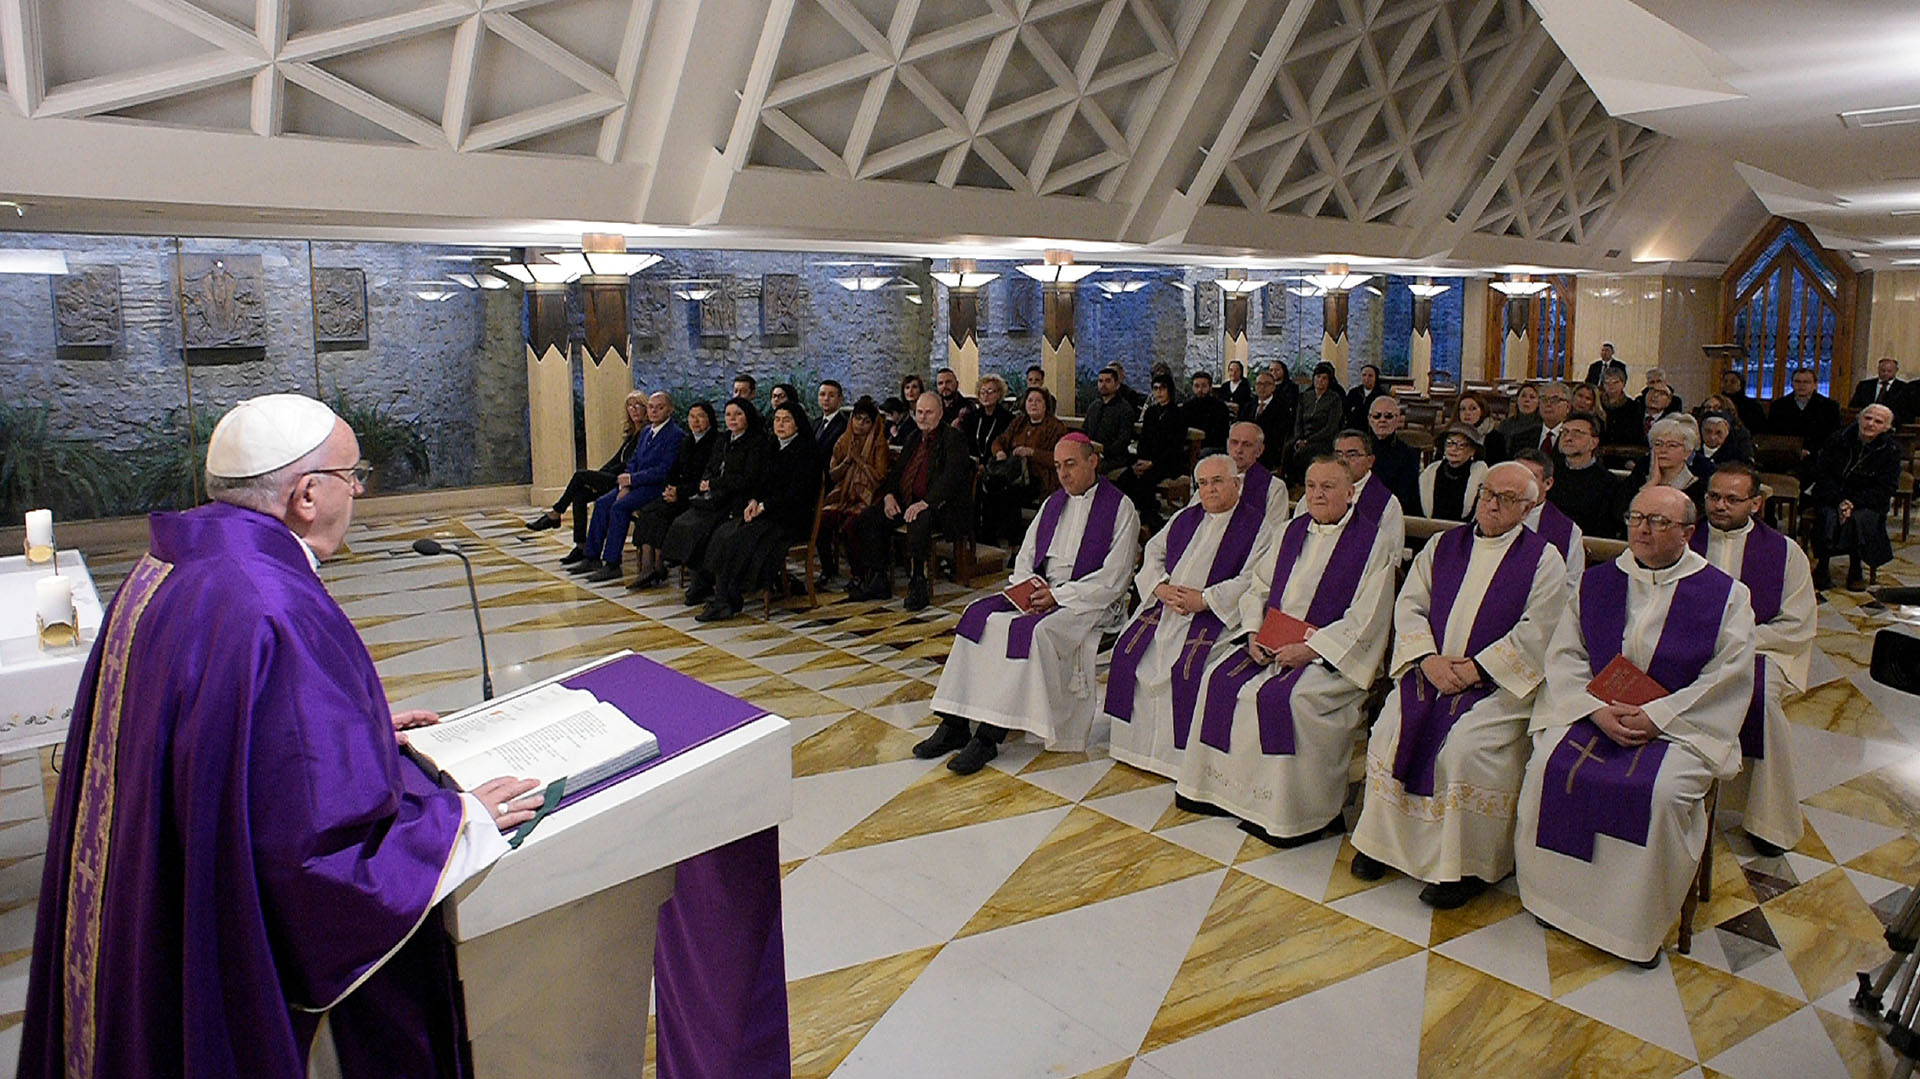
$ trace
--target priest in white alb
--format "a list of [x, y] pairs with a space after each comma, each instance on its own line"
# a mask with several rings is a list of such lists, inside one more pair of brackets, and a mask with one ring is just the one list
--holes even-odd
[[1353, 501], [1362, 514], [1378, 521], [1397, 557], [1405, 546], [1405, 517], [1403, 507], [1381, 478], [1374, 473], [1375, 458], [1373, 438], [1368, 432], [1350, 429], [1339, 432], [1334, 443], [1334, 454], [1348, 469], [1353, 478], [1354, 490]]
[[1739, 734], [1752, 696], [1754, 677], [1753, 614], [1747, 588], [1688, 548], [1696, 524], [1694, 503], [1678, 487], [1643, 488], [1627, 515], [1628, 551], [1586, 571], [1548, 647], [1547, 674], [1529, 726], [1534, 741], [1516, 819], [1516, 870], [1521, 902], [1537, 919], [1603, 950], [1647, 968], [1657, 967], [1661, 943], [1677, 918], [1709, 836], [1705, 796], [1713, 780], [1731, 778], [1740, 768]]
[[1526, 447], [1513, 454], [1511, 459], [1528, 467], [1540, 484], [1538, 500], [1522, 520], [1526, 527], [1540, 535], [1558, 551], [1565, 562], [1569, 587], [1576, 587], [1585, 567], [1584, 535], [1578, 524], [1547, 499], [1555, 481], [1555, 466], [1551, 456], [1533, 447]]
[[1527, 730], [1536, 691], [1543, 677], [1547, 646], [1567, 597], [1565, 564], [1556, 548], [1521, 523], [1540, 498], [1539, 485], [1527, 465], [1506, 461], [1490, 469], [1479, 491], [1473, 524], [1436, 535], [1413, 561], [1395, 607], [1395, 639], [1390, 674], [1397, 680], [1369, 739], [1364, 802], [1353, 836], [1353, 876], [1378, 880], [1389, 866], [1427, 884], [1419, 898], [1438, 909], [1457, 909], [1512, 871], [1514, 814], [1530, 746]]
[[1003, 592], [973, 602], [963, 614], [931, 705], [943, 721], [932, 735], [914, 747], [914, 755], [928, 760], [959, 749], [947, 766], [958, 774], [973, 774], [994, 757], [1009, 728], [1036, 733], [1050, 750], [1084, 749], [1098, 702], [1095, 661], [1101, 631], [1118, 627], [1124, 616], [1125, 591], [1138, 555], [1140, 520], [1130, 500], [1100, 474], [1098, 449], [1084, 433], [1072, 431], [1057, 442], [1053, 455], [1061, 488], [1044, 500], [1013, 562], [1009, 589], [1038, 576], [1024, 612]]
[[[1252, 583], [1240, 601], [1238, 635], [1216, 651], [1201, 693], [1198, 737], [1189, 740], [1175, 790], [1187, 808], [1206, 807], [1242, 818], [1242, 829], [1276, 846], [1296, 846], [1340, 830], [1356, 734], [1363, 721], [1363, 699], [1380, 668], [1391, 624], [1398, 542], [1380, 523], [1353, 505], [1354, 481], [1346, 465], [1327, 455], [1307, 466], [1303, 512], [1269, 540], [1275, 555], [1255, 562]], [[1292, 627], [1271, 651], [1254, 638], [1269, 620], [1270, 606]]]
[[1798, 544], [1756, 518], [1765, 500], [1758, 472], [1740, 461], [1719, 465], [1708, 481], [1706, 499], [1707, 525], [1696, 530], [1690, 546], [1710, 563], [1747, 585], [1755, 618], [1756, 682], [1739, 738], [1744, 765], [1741, 775], [1726, 784], [1719, 804], [1743, 814], [1743, 827], [1758, 852], [1775, 857], [1800, 842], [1804, 826], [1791, 764], [1790, 726], [1782, 704], [1784, 695], [1807, 689], [1816, 625], [1816, 597], [1809, 560]]
[[1285, 482], [1259, 463], [1266, 446], [1265, 433], [1258, 424], [1248, 421], [1239, 421], [1229, 428], [1226, 446], [1227, 453], [1241, 482], [1241, 498], [1262, 507], [1266, 521], [1274, 524], [1283, 523], [1288, 517], [1288, 490]]
[[1239, 600], [1252, 581], [1247, 572], [1268, 532], [1263, 502], [1241, 497], [1242, 480], [1230, 455], [1214, 454], [1201, 459], [1193, 471], [1197, 502], [1181, 510], [1147, 545], [1134, 583], [1142, 606], [1114, 645], [1102, 710], [1111, 722], [1110, 754], [1115, 760], [1175, 779], [1190, 735], [1202, 677], [1213, 646], [1228, 634], [1228, 625], [1237, 625]]

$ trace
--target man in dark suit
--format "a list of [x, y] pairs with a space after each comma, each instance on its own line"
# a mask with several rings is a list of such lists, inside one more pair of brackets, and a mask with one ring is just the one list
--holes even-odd
[[847, 429], [848, 415], [843, 409], [844, 392], [840, 383], [831, 378], [820, 382], [817, 392], [819, 415], [814, 424], [814, 440], [824, 476], [833, 447]]
[[957, 376], [951, 369], [943, 367], [936, 372], [935, 380], [936, 390], [942, 401], [944, 414], [949, 425], [958, 427], [970, 416], [975, 406], [974, 400], [961, 393]]
[[1751, 432], [1762, 432], [1766, 430], [1766, 416], [1762, 403], [1747, 394], [1746, 382], [1742, 372], [1730, 369], [1721, 374], [1721, 394], [1734, 408], [1741, 425]]
[[1254, 394], [1251, 405], [1243, 411], [1246, 418], [1260, 426], [1266, 439], [1259, 462], [1270, 471], [1278, 472], [1287, 442], [1291, 435], [1293, 424], [1293, 410], [1285, 402], [1279, 392], [1275, 376], [1269, 371], [1263, 371], [1253, 380]]
[[1393, 496], [1399, 500], [1403, 511], [1410, 516], [1420, 516], [1419, 481], [1422, 466], [1420, 452], [1398, 438], [1397, 432], [1405, 425], [1404, 413], [1398, 400], [1391, 396], [1384, 396], [1374, 400], [1368, 408], [1367, 427], [1372, 433], [1375, 462], [1372, 469]]
[[890, 547], [892, 530], [903, 521], [906, 526], [906, 551], [911, 569], [905, 608], [913, 612], [927, 607], [931, 595], [927, 567], [936, 523], [949, 535], [961, 535], [971, 517], [970, 497], [974, 467], [965, 435], [946, 422], [939, 394], [922, 393], [914, 402], [914, 426], [880, 488], [880, 498], [859, 516], [855, 535], [862, 552], [860, 565], [878, 567], [867, 580], [850, 590], [849, 599], [859, 601], [886, 600], [892, 597]]
[[1615, 358], [1615, 350], [1611, 342], [1601, 344], [1600, 357], [1589, 366], [1584, 381], [1597, 387], [1602, 386], [1607, 371], [1615, 371], [1620, 375], [1624, 386], [1629, 371], [1624, 362]]
[[1830, 398], [1816, 391], [1816, 375], [1811, 369], [1803, 368], [1794, 372], [1791, 379], [1793, 394], [1774, 400], [1770, 406], [1768, 430], [1775, 434], [1791, 436], [1800, 440], [1803, 454], [1808, 456], [1819, 451], [1829, 437], [1843, 426], [1839, 406]]
[[1915, 383], [1899, 380], [1899, 363], [1891, 357], [1884, 357], [1878, 361], [1876, 378], [1863, 380], [1857, 384], [1849, 402], [1849, 407], [1858, 410], [1872, 404], [1885, 404], [1894, 413], [1896, 426], [1911, 421], [1915, 410]]
[[1228, 430], [1233, 421], [1226, 402], [1213, 394], [1212, 378], [1206, 371], [1193, 373], [1190, 382], [1192, 395], [1181, 407], [1182, 417], [1188, 427], [1202, 430], [1202, 450], [1225, 450]]

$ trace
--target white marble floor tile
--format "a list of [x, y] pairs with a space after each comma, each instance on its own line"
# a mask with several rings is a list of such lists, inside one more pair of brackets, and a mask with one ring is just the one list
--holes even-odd
[[1143, 1058], [1135, 1058], [1126, 1074], [1126, 1079], [1173, 1079], [1164, 1072], [1150, 1064]]
[[1130, 1056], [1130, 1048], [1104, 1037], [978, 960], [942, 951], [861, 1041], [833, 1074], [835, 1079], [956, 1079], [1069, 1077]]
[[1422, 947], [1430, 941], [1433, 909], [1419, 899], [1419, 893], [1424, 886], [1423, 882], [1397, 875], [1393, 880], [1329, 904], [1335, 910], [1385, 930]]
[[[1856, 888], [1870, 906], [1888, 895], [1912, 884], [1903, 884], [1857, 870], [1843, 867], [1843, 871], [1853, 882]], [[1808, 880], [1817, 873], [1801, 875], [1801, 881]], [[1824, 869], [1826, 864], [1815, 861], [1816, 865]]]
[[782, 906], [787, 978], [793, 980], [944, 942], [945, 938], [839, 875], [820, 860], [812, 860], [790, 872], [782, 882]]
[[1098, 759], [1072, 765], [1023, 774], [1019, 777], [1025, 781], [1076, 803], [1113, 767], [1113, 761], [1106, 759]]
[[1240, 864], [1241, 870], [1316, 903], [1322, 902], [1325, 898], [1340, 849], [1340, 842], [1332, 840], [1322, 840], [1301, 847], [1280, 851]]
[[1231, 865], [1248, 836], [1240, 831], [1236, 819], [1216, 817], [1184, 824], [1155, 833], [1161, 837], [1225, 865]]
[[1798, 795], [1803, 799], [1877, 769], [1896, 764], [1915, 756], [1912, 746], [1871, 740], [1827, 731], [1797, 723], [1789, 723], [1792, 752], [1792, 761]]
[[1030, 763], [1044, 748], [1037, 742], [1021, 736], [1020, 732], [1012, 732], [1000, 747], [997, 756], [987, 765], [1009, 775], [1013, 775]]
[[1811, 1007], [1800, 1010], [1737, 1044], [1703, 1064], [1733, 1079], [1777, 1079], [1782, 1076], [1797, 1079], [1850, 1079], [1850, 1072]]
[[793, 782], [794, 816], [780, 826], [781, 836], [795, 850], [811, 857], [940, 762], [911, 759], [897, 762], [797, 778]]
[[[902, 729], [911, 730], [932, 721], [933, 717], [930, 701], [920, 700], [888, 705], [869, 706], [863, 710], [880, 719]], [[889, 691], [898, 690], [901, 684], [897, 683], [888, 687]]]
[[1243, 1018], [1142, 1056], [1143, 1060], [1173, 1079], [1383, 1079], [1411, 1079], [1418, 1073], [1421, 1025], [1426, 985], [1426, 952], [1420, 952], [1325, 988]]
[[1085, 803], [1090, 808], [1142, 830], [1151, 830], [1153, 826], [1173, 803], [1174, 784], [1164, 783], [1147, 788], [1099, 798]]
[[[1845, 677], [1847, 672], [1825, 653], [1817, 643], [1813, 647], [1809, 668], [1809, 688], [1816, 688], [1840, 678]], [[1850, 625], [1845, 631], [1853, 632]]]
[[1862, 670], [1850, 675], [1848, 679], [1911, 743], [1920, 744], [1920, 695], [1906, 693], [1873, 680], [1869, 671]]
[[1543, 997], [1551, 997], [1551, 977], [1546, 955], [1545, 931], [1530, 915], [1523, 912], [1435, 947], [1434, 951]]
[[[1806, 992], [1784, 954], [1777, 953], [1732, 973], [1737, 976], [1774, 990], [1794, 1000], [1806, 1000]], [[1850, 985], [1847, 995], [1851, 996], [1853, 989]], [[1696, 943], [1700, 940], [1701, 936], [1695, 936]]]
[[1844, 863], [1903, 834], [1900, 830], [1816, 807], [1803, 805], [1803, 813], [1829, 851], [1839, 863]]
[[1652, 971], [1630, 968], [1616, 971], [1560, 997], [1557, 1002], [1675, 1053], [1689, 1060], [1698, 1060], [1698, 1054], [1674, 980], [1671, 963], [1663, 963]]
[[1138, 1050], [1228, 870], [1222, 869], [949, 943], [946, 950], [980, 961], [1131, 1052]]

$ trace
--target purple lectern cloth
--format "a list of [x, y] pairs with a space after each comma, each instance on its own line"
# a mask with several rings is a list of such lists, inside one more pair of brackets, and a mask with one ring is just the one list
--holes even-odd
[[[1645, 846], [1655, 780], [1667, 742], [1660, 738], [1631, 750], [1618, 746], [1586, 717], [1576, 721], [1555, 748], [1545, 771], [1536, 844], [1590, 862], [1596, 833]], [[1647, 673], [1669, 692], [1692, 683], [1711, 660], [1734, 580], [1710, 565], [1680, 579]], [[1614, 561], [1587, 569], [1581, 581], [1580, 620], [1592, 673], [1596, 675], [1623, 650], [1629, 577]]]
[[[428, 905], [454, 844], [462, 802], [401, 762], [380, 680], [353, 626], [312, 572], [298, 543], [283, 524], [251, 511], [218, 504], [151, 517], [152, 553], [138, 563], [113, 602], [77, 696], [48, 842], [18, 1075], [304, 1078], [316, 1017], [297, 1009], [329, 1007], [430, 920]], [[433, 970], [432, 941], [424, 937], [405, 968], [381, 966], [365, 984], [418, 974], [409, 991], [422, 1002], [408, 1017], [379, 1018], [345, 1003], [349, 1039], [369, 1039], [414, 1075], [448, 1074], [460, 1039], [402, 1025], [429, 1013], [458, 1015], [446, 970]], [[368, 1059], [349, 1043], [349, 1059]]]
[[[1496, 689], [1492, 684], [1479, 684], [1457, 694], [1442, 694], [1417, 666], [1402, 677], [1400, 688], [1400, 734], [1391, 774], [1408, 793], [1427, 797], [1433, 795], [1437, 757], [1455, 722]], [[1524, 529], [1509, 546], [1493, 574], [1469, 632], [1466, 654], [1474, 657], [1513, 630], [1524, 615], [1541, 554], [1550, 541]], [[1429, 627], [1435, 642], [1444, 640], [1449, 617], [1471, 562], [1475, 525], [1447, 531], [1437, 542], [1433, 563]]]
[[566, 806], [768, 714], [765, 709], [722, 692], [644, 656], [630, 654], [562, 681], [567, 688], [588, 690], [599, 700], [616, 706], [638, 725], [652, 732], [659, 742], [660, 754], [629, 771], [584, 788], [565, 791], [560, 806]]
[[[1111, 552], [1120, 504], [1125, 497], [1116, 486], [1102, 478], [1096, 482], [1093, 501], [1072, 569], [1071, 579], [1078, 580], [1098, 570]], [[1048, 553], [1068, 496], [1065, 489], [1057, 491], [1043, 503], [1036, 521], [1034, 574], [1044, 576]], [[1019, 610], [1004, 594], [997, 593], [970, 604], [956, 629], [956, 634], [978, 644], [991, 614]], [[1059, 608], [1055, 607], [1042, 611], [1017, 615], [1008, 626], [1007, 658], [1024, 660], [1030, 656], [1033, 636], [1040, 621]]]
[[[1748, 587], [1757, 624], [1764, 624], [1777, 617], [1783, 602], [1789, 540], [1783, 534], [1755, 519], [1743, 545], [1740, 581]], [[1755, 684], [1739, 738], [1743, 757], [1764, 760], [1765, 686], [1765, 655], [1755, 654]], [[1697, 527], [1691, 542], [1692, 549], [1704, 557], [1707, 551], [1710, 526]]]
[[[1199, 612], [1192, 619], [1180, 660], [1173, 669], [1172, 696], [1175, 747], [1184, 750], [1200, 688], [1206, 647], [1221, 639], [1225, 623], [1209, 609]], [[1141, 651], [1155, 632], [1165, 605], [1157, 601], [1145, 608], [1116, 644], [1107, 683], [1105, 710], [1119, 720], [1131, 722]], [[1237, 502], [1210, 564], [1206, 587], [1212, 587], [1237, 575], [1244, 567], [1265, 518], [1264, 492], [1259, 502]], [[1206, 511], [1197, 505], [1181, 510], [1170, 524], [1164, 560], [1169, 573], [1176, 566], [1194, 537]]]
[[[1345, 616], [1359, 587], [1378, 527], [1377, 520], [1354, 509], [1350, 513], [1322, 574], [1304, 620], [1315, 627], [1327, 625]], [[1268, 667], [1254, 662], [1249, 654], [1244, 653], [1217, 666], [1207, 682], [1200, 741], [1215, 749], [1227, 752], [1238, 691]], [[1308, 665], [1304, 665], [1278, 673], [1259, 688], [1256, 702], [1263, 755], [1292, 755], [1296, 746], [1291, 704], [1291, 692]], [[1266, 608], [1279, 610], [1294, 567], [1304, 547], [1312, 517], [1303, 514], [1293, 519], [1282, 534]]]

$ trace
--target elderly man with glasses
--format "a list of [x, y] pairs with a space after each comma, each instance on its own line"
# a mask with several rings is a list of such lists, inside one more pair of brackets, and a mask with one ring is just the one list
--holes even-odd
[[1713, 780], [1733, 777], [1742, 765], [1739, 736], [1754, 690], [1754, 616], [1748, 588], [1688, 547], [1696, 526], [1696, 506], [1678, 489], [1657, 485], [1638, 492], [1627, 515], [1628, 551], [1586, 570], [1554, 634], [1546, 656], [1546, 676], [1529, 724], [1533, 742], [1516, 818], [1515, 857], [1521, 903], [1541, 922], [1650, 970], [1691, 886], [1709, 832], [1705, 796]]
[[1401, 505], [1402, 511], [1419, 512], [1419, 477], [1422, 467], [1420, 453], [1397, 436], [1406, 423], [1400, 402], [1390, 396], [1374, 398], [1368, 408], [1366, 418], [1368, 429], [1372, 432], [1373, 473]]

